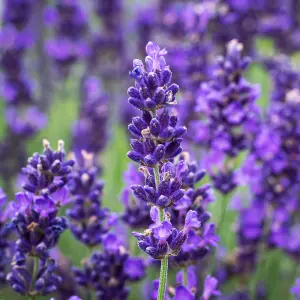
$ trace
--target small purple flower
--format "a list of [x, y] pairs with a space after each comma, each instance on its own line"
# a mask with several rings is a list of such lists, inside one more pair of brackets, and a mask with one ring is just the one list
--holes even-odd
[[207, 275], [204, 284], [204, 289], [203, 294], [202, 296], [203, 300], [208, 300], [213, 296], [217, 296], [221, 295], [221, 293], [218, 289], [217, 291], [218, 280], [210, 275]]
[[181, 285], [177, 287], [176, 286], [175, 295], [173, 298], [173, 300], [195, 300], [195, 295], [188, 290], [189, 289], [184, 286]]
[[162, 223], [152, 228], [153, 235], [155, 239], [157, 239], [159, 244], [166, 244], [166, 240], [169, 238], [172, 233], [172, 225], [171, 223], [167, 221], [163, 221]]
[[184, 280], [184, 276], [183, 271], [178, 272], [176, 276], [176, 282], [180, 285], [176, 287], [175, 294], [173, 300], [183, 300], [185, 299], [190, 300], [194, 300], [196, 299], [195, 295], [197, 290], [197, 283], [196, 270], [195, 266], [191, 266], [187, 268], [186, 273], [187, 271], [186, 277], [187, 275], [187, 286], [185, 286]]
[[137, 170], [133, 164], [129, 164], [128, 169], [124, 174], [123, 178], [124, 178], [125, 187], [120, 196], [121, 201], [124, 206], [124, 212], [122, 215], [122, 220], [132, 228], [143, 228], [148, 226], [151, 222], [149, 215], [150, 207], [143, 201], [139, 200], [139, 198], [133, 196], [129, 187], [133, 184], [143, 184], [144, 179], [142, 173]]
[[[46, 295], [55, 291], [62, 280], [55, 273], [56, 268], [55, 261], [50, 257], [49, 250], [56, 246], [62, 233], [67, 229], [67, 221], [65, 217], [57, 217], [58, 212], [57, 207], [65, 202], [66, 192], [64, 186], [67, 182], [66, 175], [70, 172], [73, 161], [64, 162], [65, 154], [63, 148], [63, 142], [59, 141], [59, 147], [56, 152], [51, 149], [48, 141], [44, 140], [45, 149], [43, 155], [36, 153], [28, 160], [28, 165], [23, 170], [27, 177], [28, 182], [23, 186], [26, 192], [16, 193], [16, 198], [10, 207], [10, 211], [13, 215], [11, 225], [15, 231], [16, 235], [14, 243], [15, 253], [11, 263], [12, 268], [10, 273], [6, 276], [7, 280], [16, 292], [26, 296], [39, 295]], [[28, 269], [27, 263], [34, 257], [34, 263], [38, 270], [37, 277], [33, 279], [32, 270]], [[35, 264], [38, 259], [39, 265]]]
[[212, 247], [217, 247], [219, 241], [219, 237], [216, 233], [215, 224], [206, 224], [204, 227], [204, 231], [201, 236], [201, 240], [198, 246], [201, 247], [211, 246]]
[[191, 228], [199, 228], [201, 225], [201, 223], [198, 219], [198, 215], [196, 211], [188, 211], [187, 215], [186, 216], [185, 221], [184, 230], [188, 232]]
[[290, 290], [291, 294], [292, 294], [296, 297], [294, 298], [298, 300], [300, 299], [300, 278], [297, 278], [295, 284]]
[[46, 295], [51, 293], [55, 291], [57, 285], [61, 282], [61, 278], [54, 273], [56, 268], [55, 261], [50, 259], [50, 260], [43, 261], [41, 266], [37, 275], [37, 279], [35, 282], [33, 288], [35, 289], [31, 292], [31, 275], [26, 266], [26, 259], [19, 254], [15, 255], [15, 256], [15, 264], [12, 269], [12, 272], [7, 275], [7, 280], [15, 291], [20, 294], [29, 296], [38, 294], [39, 295]]
[[45, 15], [46, 21], [50, 25], [54, 26], [55, 32], [55, 38], [48, 42], [46, 46], [48, 53], [55, 61], [64, 77], [68, 75], [71, 65], [79, 59], [87, 56], [89, 52], [88, 46], [84, 38], [86, 31], [87, 19], [78, 2], [74, 1], [70, 2], [62, 0], [58, 0], [54, 9], [49, 8]]
[[131, 281], [136, 281], [145, 276], [145, 265], [144, 261], [140, 258], [129, 257], [126, 261], [124, 266], [126, 274]]

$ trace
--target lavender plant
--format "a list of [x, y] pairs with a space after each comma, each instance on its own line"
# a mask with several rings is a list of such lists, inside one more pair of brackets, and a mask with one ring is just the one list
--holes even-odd
[[72, 202], [72, 206], [67, 210], [66, 214], [71, 219], [70, 229], [77, 239], [91, 249], [102, 243], [103, 235], [109, 231], [110, 224], [109, 220], [110, 216], [109, 210], [102, 207], [101, 198], [102, 196], [103, 182], [96, 179], [99, 172], [99, 168], [95, 166], [93, 154], [89, 154], [83, 151], [83, 165], [79, 163], [79, 164], [69, 176], [69, 181], [70, 201]]
[[[133, 137], [130, 141], [132, 151], [128, 151], [128, 156], [131, 160], [140, 163], [140, 170], [145, 176], [145, 185], [132, 185], [131, 188], [135, 197], [151, 206], [150, 216], [154, 224], [143, 233], [132, 232], [137, 239], [139, 247], [153, 258], [161, 261], [161, 267], [157, 299], [165, 299], [168, 270], [168, 258], [179, 254], [192, 229], [200, 228], [202, 224], [196, 210], [189, 210], [189, 204], [183, 212], [179, 219], [182, 226], [179, 230], [173, 227], [171, 209], [179, 204], [185, 193], [184, 184], [193, 184], [203, 177], [203, 172], [195, 173], [189, 172], [189, 168], [182, 159], [177, 162], [173, 160], [182, 152], [181, 144], [183, 135], [186, 131], [185, 127], [177, 125], [178, 117], [172, 113], [170, 107], [176, 103], [175, 96], [179, 89], [178, 85], [171, 83], [172, 73], [167, 65], [164, 56], [168, 53], [153, 42], [149, 42], [146, 47], [147, 56], [145, 60], [145, 65], [138, 59], [133, 61], [133, 70], [129, 73], [135, 80], [135, 87], [128, 88], [129, 103], [142, 111], [141, 117], [134, 117], [128, 128]], [[199, 198], [201, 198], [201, 192], [205, 193], [205, 190], [198, 190]]]
[[233, 191], [237, 185], [236, 175], [234, 171], [234, 167], [236, 158], [242, 151], [249, 148], [258, 127], [258, 108], [256, 105], [256, 101], [259, 95], [259, 86], [251, 84], [242, 76], [249, 63], [249, 58], [242, 56], [243, 45], [236, 40], [232, 40], [227, 47], [227, 53], [225, 57], [220, 57], [213, 71], [212, 80], [202, 84], [198, 98], [198, 105], [196, 109], [204, 115], [201, 121], [195, 121], [193, 125], [197, 131], [196, 141], [204, 146], [209, 146], [213, 159], [211, 162], [217, 164], [218, 170], [216, 173], [210, 165], [213, 181], [215, 186], [221, 193], [226, 195]]
[[49, 256], [49, 250], [57, 245], [60, 236], [67, 228], [67, 222], [66, 218], [57, 216], [58, 212], [58, 207], [63, 204], [63, 200], [61, 196], [61, 192], [67, 182], [67, 176], [71, 171], [74, 161], [70, 160], [65, 161], [65, 154], [62, 141], [59, 141], [57, 152], [52, 150], [48, 141], [44, 140], [44, 150], [43, 154], [36, 153], [28, 159], [28, 164], [22, 171], [26, 175], [27, 179], [23, 186], [24, 192], [17, 193], [15, 201], [12, 204], [12, 211], [14, 216], [11, 222], [16, 233], [15, 248], [14, 256], [11, 265], [11, 271], [7, 276], [7, 280], [13, 289], [18, 293], [34, 299], [39, 295], [46, 295], [55, 291], [58, 284], [61, 278], [55, 274], [56, 265], [54, 260]]
[[98, 154], [104, 150], [108, 137], [107, 131], [108, 113], [108, 96], [103, 92], [100, 80], [92, 76], [88, 76], [87, 78], [83, 78], [81, 106], [79, 119], [73, 124], [72, 137], [73, 135], [73, 150], [80, 164], [84, 164], [81, 151], [85, 151], [89, 153], [93, 153], [96, 161], [98, 157]]
[[87, 28], [87, 21], [85, 13], [82, 9], [79, 2], [75, 0], [70, 1], [62, 0], [57, 0], [54, 7], [50, 7], [45, 15], [46, 17], [45, 21], [54, 27], [55, 33], [54, 38], [48, 41], [47, 48], [48, 55], [54, 60], [60, 72], [60, 75], [64, 78], [69, 75], [70, 69], [73, 64], [80, 59], [85, 58], [88, 54], [88, 45], [85, 36]]

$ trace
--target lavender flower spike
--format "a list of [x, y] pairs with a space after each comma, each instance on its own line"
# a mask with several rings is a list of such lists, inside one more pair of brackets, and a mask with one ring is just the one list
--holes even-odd
[[65, 155], [63, 147], [63, 142], [59, 140], [57, 152], [52, 150], [48, 141], [43, 140], [44, 150], [43, 154], [35, 153], [28, 161], [28, 165], [23, 169], [28, 181], [24, 186], [24, 192], [17, 193], [15, 201], [12, 202], [12, 212], [14, 216], [11, 223], [16, 232], [15, 251], [11, 266], [11, 271], [6, 278], [10, 285], [17, 293], [31, 297], [33, 299], [37, 296], [42, 295], [46, 295], [53, 292], [61, 282], [61, 277], [55, 274], [56, 268], [55, 260], [50, 257], [49, 250], [57, 245], [60, 235], [67, 229], [67, 222], [66, 218], [57, 216], [58, 212], [57, 207], [64, 202], [60, 197], [66, 193], [63, 190], [68, 180], [67, 176], [71, 171], [74, 161], [64, 161]]
[[197, 211], [188, 211], [185, 219], [185, 223], [181, 231], [174, 228], [169, 218], [168, 210], [182, 199], [184, 195], [184, 177], [188, 172], [188, 168], [183, 161], [175, 165], [171, 163], [182, 151], [181, 145], [182, 137], [186, 133], [186, 128], [178, 125], [178, 117], [171, 112], [171, 107], [177, 103], [175, 97], [179, 89], [177, 84], [171, 84], [172, 73], [165, 59], [167, 51], [160, 48], [155, 42], [148, 42], [146, 49], [147, 55], [144, 63], [138, 59], [133, 60], [133, 69], [129, 75], [135, 79], [135, 86], [128, 89], [128, 102], [141, 111], [143, 115], [133, 118], [128, 128], [132, 137], [130, 144], [132, 151], [128, 152], [128, 157], [141, 165], [140, 169], [145, 176], [145, 185], [135, 184], [130, 186], [135, 197], [140, 201], [152, 206], [150, 214], [154, 224], [143, 233], [132, 232], [138, 241], [138, 245], [142, 250], [155, 259], [161, 260], [161, 267], [158, 294], [157, 299], [161, 300], [165, 299], [168, 268], [168, 257], [178, 255], [192, 228], [199, 228], [201, 223], [198, 219]]

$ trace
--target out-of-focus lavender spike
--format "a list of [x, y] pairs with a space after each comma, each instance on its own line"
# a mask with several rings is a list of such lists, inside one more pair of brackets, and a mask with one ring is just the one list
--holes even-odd
[[125, 47], [124, 32], [126, 29], [123, 19], [123, 1], [121, 0], [104, 1], [98, 0], [94, 0], [95, 10], [97, 15], [100, 20], [102, 27], [93, 38], [93, 45], [91, 50], [91, 54], [89, 58], [90, 62], [89, 63], [92, 68], [101, 63], [101, 73], [105, 79], [109, 80], [119, 75], [124, 75], [124, 72], [128, 67], [126, 59]]
[[92, 248], [102, 243], [103, 235], [109, 231], [111, 225], [110, 222], [110, 214], [108, 209], [102, 208], [102, 196], [103, 182], [98, 180], [97, 177], [99, 173], [99, 168], [95, 166], [93, 155], [83, 151], [82, 155], [83, 157], [83, 165], [80, 165], [80, 161], [69, 176], [70, 182], [69, 181], [70, 199], [72, 206], [67, 211], [67, 215], [70, 219], [70, 229], [75, 237], [82, 243], [88, 247]]
[[49, 7], [45, 14], [45, 22], [54, 27], [55, 34], [55, 38], [48, 41], [47, 48], [48, 55], [55, 61], [61, 76], [63, 78], [68, 76], [72, 65], [79, 60], [85, 58], [89, 55], [89, 49], [88, 44], [85, 38], [87, 30], [87, 18], [84, 11], [80, 5], [80, 2], [76, 0], [71, 1], [61, 0], [57, 0], [54, 7]]
[[127, 299], [130, 290], [127, 283], [137, 281], [141, 279], [145, 276], [145, 267], [143, 259], [131, 257], [128, 253], [126, 249], [114, 234], [108, 234], [103, 241], [103, 250], [93, 252], [89, 260], [85, 262], [83, 269], [73, 267], [73, 271], [77, 284], [89, 289], [92, 288], [95, 292], [98, 299]]
[[224, 0], [217, 3], [216, 11], [217, 13], [212, 23], [214, 28], [213, 35], [214, 42], [218, 45], [222, 47], [232, 39], [235, 38], [242, 42], [244, 45], [246, 53], [255, 55], [255, 40], [258, 35], [265, 35], [277, 39], [287, 34], [292, 28], [292, 20], [289, 9], [290, 9], [288, 4], [283, 5], [280, 1], [230, 1]]
[[271, 100], [275, 102], [287, 102], [287, 95], [294, 90], [300, 89], [300, 72], [294, 68], [291, 62], [288, 57], [284, 56], [278, 56], [278, 57], [267, 59], [265, 60], [265, 64], [269, 71], [271, 76], [272, 82], [272, 93]]
[[100, 80], [92, 76], [88, 77], [83, 79], [82, 88], [82, 98], [79, 119], [74, 123], [72, 131], [73, 139], [73, 151], [75, 152], [78, 159], [81, 157], [81, 151], [83, 150], [89, 153], [93, 153], [95, 158], [102, 151], [103, 151], [107, 143], [108, 135], [108, 129], [107, 125], [108, 119], [108, 96], [103, 92]]
[[[32, 44], [32, 35], [28, 23], [31, 15], [33, 2], [25, 0], [23, 1], [5, 1], [3, 20], [4, 25], [1, 29], [0, 36], [0, 46], [2, 54], [0, 63], [4, 73], [2, 87], [2, 95], [6, 105], [4, 114], [8, 125], [8, 130], [6, 135], [0, 145], [0, 156], [6, 158], [0, 169], [2, 174], [4, 174], [5, 181], [8, 188], [12, 193], [11, 180], [19, 168], [25, 163], [24, 144], [25, 140], [31, 137], [46, 125], [47, 118], [38, 108], [34, 99], [32, 83], [28, 78], [28, 74], [24, 71], [23, 61], [27, 48]], [[10, 157], [20, 159], [6, 159]]]
[[[226, 194], [233, 190], [236, 186], [233, 179], [231, 160], [244, 150], [249, 148], [254, 136], [258, 129], [259, 119], [259, 110], [256, 104], [260, 91], [258, 85], [254, 85], [246, 81], [243, 74], [249, 63], [249, 58], [242, 55], [243, 45], [236, 40], [233, 40], [227, 44], [227, 52], [225, 57], [220, 57], [217, 62], [217, 66], [213, 70], [212, 80], [201, 85], [201, 89], [198, 98], [198, 105], [196, 109], [203, 115], [202, 120], [193, 122], [196, 142], [204, 146], [208, 146], [211, 151], [222, 153], [229, 157], [226, 166], [223, 166], [222, 177], [220, 171], [212, 176], [215, 181], [215, 185], [221, 192]], [[223, 179], [230, 179], [230, 185], [225, 183]]]

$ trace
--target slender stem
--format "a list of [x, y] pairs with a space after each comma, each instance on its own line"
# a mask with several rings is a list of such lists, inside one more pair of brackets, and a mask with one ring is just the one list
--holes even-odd
[[183, 285], [186, 286], [187, 286], [187, 269], [185, 266], [183, 269]]
[[[165, 298], [166, 288], [167, 284], [168, 268], [168, 257], [167, 257], [161, 260], [160, 276], [159, 281], [158, 297], [157, 300], [164, 300]], [[160, 182], [159, 171], [159, 167], [157, 164], [154, 169], [153, 168], [156, 188], [157, 190]], [[162, 222], [164, 219], [164, 210], [163, 208], [159, 208], [160, 215], [159, 213], [160, 222]]]
[[218, 234], [220, 230], [222, 230], [223, 223], [224, 223], [227, 210], [229, 201], [229, 195], [231, 194], [223, 194], [222, 201], [221, 209], [222, 207], [221, 215], [217, 229]]
[[168, 257], [167, 257], [162, 260], [161, 261], [161, 266], [160, 273], [159, 284], [158, 295], [157, 300], [163, 300], [165, 299], [166, 287], [167, 283], [168, 267]]
[[33, 270], [32, 279], [31, 292], [29, 296], [29, 299], [34, 300], [36, 299], [36, 295], [34, 294], [34, 290], [35, 282], [36, 282], [39, 269], [39, 258], [38, 256], [34, 256], [33, 263]]
[[156, 189], [157, 191], [160, 182], [159, 171], [159, 167], [157, 164], [154, 169], [153, 168], [154, 174]]
[[[217, 227], [217, 232], [220, 236], [221, 235], [222, 227], [225, 220], [225, 218], [229, 201], [229, 195], [231, 194], [222, 194], [221, 202], [222, 200], [221, 207], [221, 214]], [[214, 249], [210, 260], [209, 261], [210, 266], [209, 267], [209, 273], [211, 274], [214, 272], [216, 260], [216, 250]]]
[[164, 221], [164, 209], [160, 208], [159, 211], [160, 215], [159, 213], [159, 218], [160, 222]]

